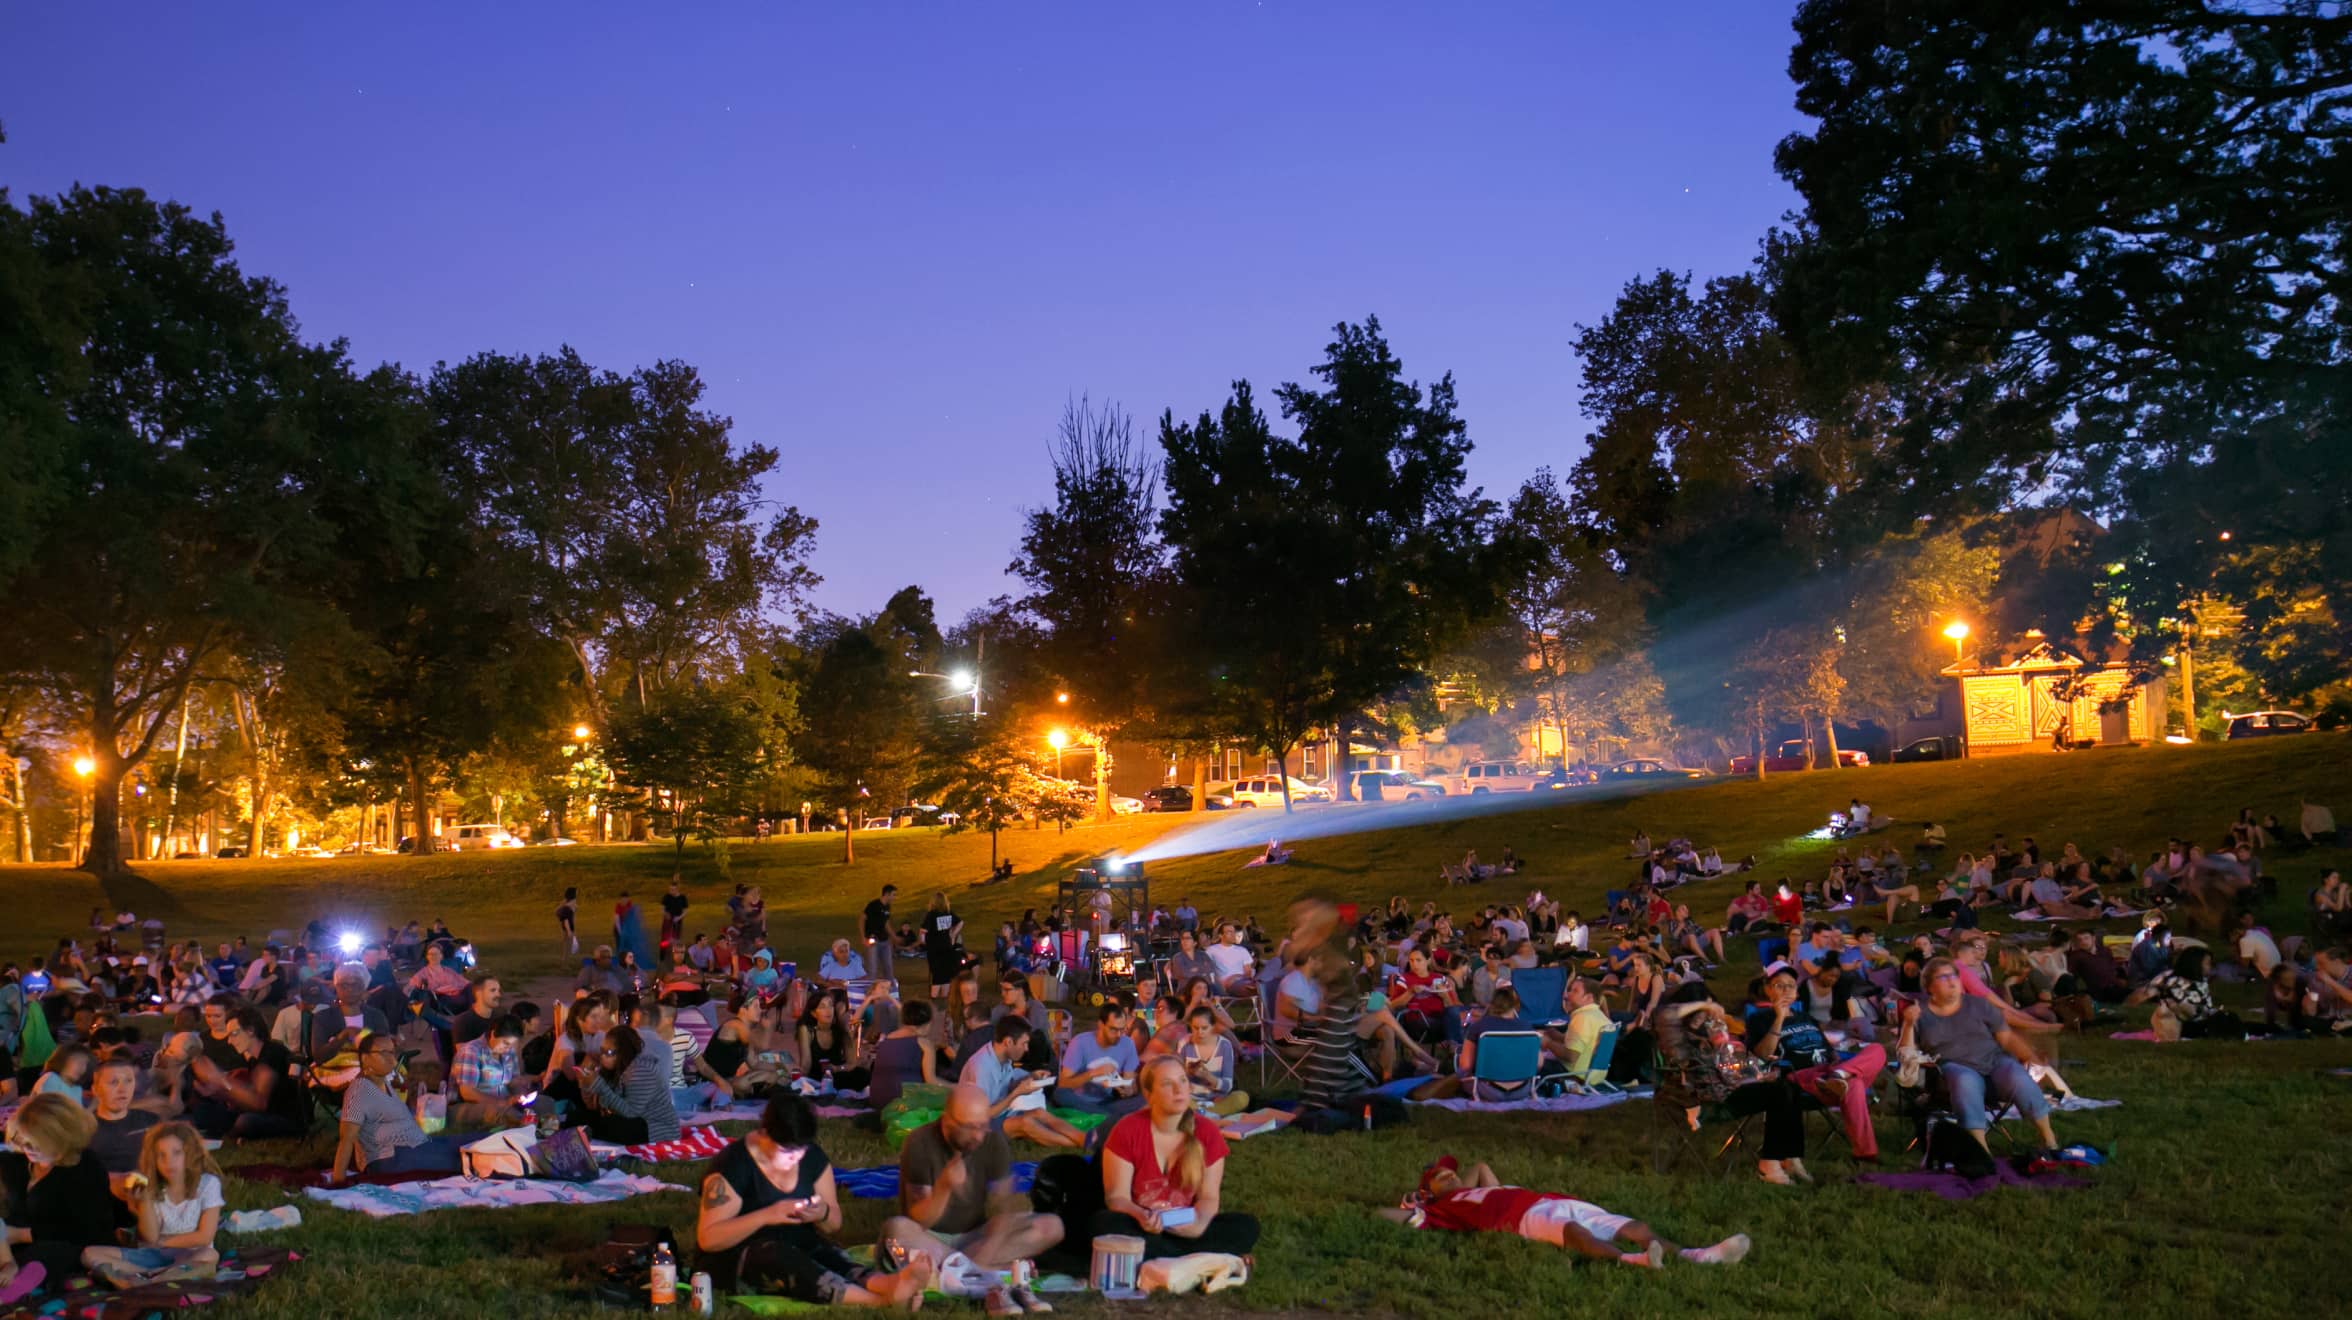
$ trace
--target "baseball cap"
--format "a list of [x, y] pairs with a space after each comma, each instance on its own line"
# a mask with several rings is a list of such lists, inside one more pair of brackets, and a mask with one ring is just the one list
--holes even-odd
[[1433, 1191], [1432, 1185], [1436, 1174], [1441, 1171], [1455, 1173], [1459, 1171], [1459, 1163], [1456, 1157], [1449, 1154], [1443, 1156], [1425, 1168], [1420, 1180], [1419, 1187], [1424, 1194]]

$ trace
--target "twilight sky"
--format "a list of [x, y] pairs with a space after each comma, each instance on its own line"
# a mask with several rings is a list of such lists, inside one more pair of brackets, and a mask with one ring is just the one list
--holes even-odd
[[1067, 395], [1121, 402], [1145, 425], [1219, 404], [1236, 376], [1261, 388], [1305, 375], [1336, 321], [1377, 313], [1413, 376], [1455, 373], [1476, 449], [1473, 477], [1501, 495], [1543, 463], [1564, 470], [1581, 451], [1572, 323], [1599, 319], [1625, 280], [1664, 265], [1706, 276], [1740, 268], [1795, 197], [1770, 170], [1771, 146], [1799, 124], [1786, 78], [1788, 2], [1719, 0], [1646, 7], [1575, 3], [1229, 3], [606, 5], [25, 5], [0, 39], [0, 183], [21, 197], [82, 183], [134, 186], [224, 215], [246, 268], [281, 280], [309, 336], [347, 336], [362, 364], [391, 359], [420, 370], [485, 349], [539, 353], [569, 341], [602, 367], [676, 357], [697, 364], [738, 435], [782, 450], [770, 493], [819, 519], [817, 605], [865, 613], [910, 581], [933, 592], [947, 621], [1003, 590], [1022, 510], [1050, 497], [1049, 439]]

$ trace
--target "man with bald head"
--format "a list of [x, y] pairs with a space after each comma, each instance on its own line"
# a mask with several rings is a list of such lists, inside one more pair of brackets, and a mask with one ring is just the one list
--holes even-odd
[[900, 1169], [901, 1213], [885, 1221], [880, 1232], [881, 1249], [902, 1258], [925, 1254], [944, 1276], [950, 1254], [959, 1252], [977, 1266], [999, 1268], [1034, 1257], [1060, 1243], [1064, 1230], [1059, 1216], [1032, 1212], [1014, 1187], [1010, 1144], [992, 1122], [992, 1106], [984, 1090], [966, 1083], [952, 1088], [940, 1119], [911, 1133], [902, 1149]]

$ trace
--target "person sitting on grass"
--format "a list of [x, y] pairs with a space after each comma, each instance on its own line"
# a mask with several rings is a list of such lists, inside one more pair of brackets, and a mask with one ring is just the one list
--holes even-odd
[[1201, 1118], [1194, 1109], [1191, 1087], [1181, 1063], [1165, 1057], [1147, 1066], [1140, 1081], [1146, 1107], [1117, 1120], [1108, 1134], [1100, 1156], [1105, 1206], [1092, 1220], [1090, 1237], [1118, 1234], [1141, 1236], [1147, 1260], [1205, 1252], [1248, 1255], [1256, 1245], [1260, 1227], [1253, 1217], [1223, 1212], [1227, 1143], [1215, 1123]]
[[1024, 1018], [1009, 1015], [984, 1032], [975, 1028], [974, 1036], [988, 1035], [990, 1042], [973, 1056], [960, 1076], [959, 1082], [977, 1087], [990, 1100], [992, 1118], [1001, 1123], [1008, 1137], [1027, 1140], [1053, 1148], [1080, 1148], [1086, 1143], [1084, 1134], [1045, 1108], [1044, 1095], [1054, 1080], [1052, 1072], [1027, 1070], [1022, 1064], [1034, 1031]]
[[452, 1126], [464, 1129], [487, 1128], [527, 1118], [518, 1103], [521, 1093], [515, 1088], [520, 1066], [523, 1031], [521, 1023], [510, 1015], [495, 1018], [481, 1036], [458, 1046], [450, 1077], [452, 1094], [448, 1117]]
[[1397, 1208], [1378, 1211], [1382, 1217], [1411, 1227], [1436, 1231], [1514, 1233], [1525, 1239], [1570, 1251], [1586, 1259], [1655, 1269], [1674, 1257], [1695, 1264], [1734, 1264], [1745, 1258], [1752, 1245], [1747, 1235], [1737, 1234], [1706, 1248], [1678, 1248], [1655, 1233], [1648, 1225], [1565, 1195], [1502, 1184], [1488, 1164], [1476, 1163], [1465, 1173], [1450, 1153], [1424, 1169], [1417, 1189]]
[[227, 1017], [225, 1042], [236, 1064], [225, 1071], [208, 1054], [196, 1056], [189, 1065], [196, 1094], [189, 1115], [201, 1131], [219, 1138], [262, 1139], [303, 1135], [311, 1121], [309, 1100], [289, 1052], [283, 1046], [265, 1039], [266, 1024], [257, 1010], [247, 1007], [236, 1010]]
[[1206, 1004], [1195, 1007], [1179, 1022], [1186, 1032], [1171, 1052], [1185, 1068], [1197, 1092], [1212, 1114], [1227, 1115], [1245, 1111], [1249, 1106], [1249, 1094], [1235, 1089], [1234, 1080], [1238, 1055], [1232, 1040], [1221, 1031], [1215, 1010]]
[[1056, 1107], [1106, 1114], [1124, 1113], [1140, 1106], [1140, 1098], [1131, 1092], [1141, 1062], [1132, 1037], [1133, 1011], [1115, 999], [1105, 1004], [1094, 1030], [1075, 1035], [1065, 1047], [1052, 1100]]
[[77, 1105], [83, 1105], [95, 1058], [91, 1050], [79, 1044], [58, 1046], [46, 1062], [32, 1090], [33, 1095], [58, 1095]]
[[875, 1042], [871, 1051], [868, 1103], [877, 1109], [889, 1105], [909, 1085], [939, 1083], [937, 1055], [927, 1039], [934, 1007], [926, 1000], [913, 1000], [903, 1005], [898, 1026]]
[[81, 1259], [84, 1267], [110, 1287], [129, 1288], [212, 1277], [220, 1264], [215, 1240], [225, 1202], [221, 1172], [196, 1131], [186, 1123], [171, 1122], [148, 1131], [139, 1152], [136, 1174], [126, 1200], [137, 1219], [137, 1246], [129, 1248], [106, 1246], [86, 1248]]
[[1771, 905], [1763, 893], [1760, 881], [1750, 880], [1744, 886], [1742, 892], [1731, 901], [1727, 908], [1724, 929], [1732, 934], [1747, 933], [1767, 921], [1771, 911]]
[[858, 1264], [826, 1236], [843, 1224], [836, 1182], [826, 1151], [816, 1142], [817, 1119], [806, 1099], [785, 1092], [770, 1098], [756, 1129], [730, 1143], [712, 1161], [703, 1177], [695, 1231], [698, 1265], [709, 1273], [720, 1294], [773, 1294], [810, 1304], [915, 1308], [934, 1274], [929, 1257], [918, 1254], [894, 1274]]
[[2044, 1150], [2057, 1146], [2050, 1122], [2050, 1106], [2029, 1068], [2038, 1061], [1995, 1004], [1965, 991], [1959, 966], [1950, 958], [1935, 958], [1924, 969], [1925, 1000], [1906, 1000], [1901, 1010], [1900, 1048], [1916, 1048], [1937, 1062], [1950, 1103], [1964, 1129], [1983, 1147], [1989, 1122], [1985, 1099], [1988, 1089], [2010, 1101], [2035, 1126]]
[[1669, 919], [1660, 929], [1660, 938], [1668, 958], [1676, 958], [1687, 954], [1713, 966], [1727, 961], [1724, 949], [1725, 932], [1720, 929], [1702, 927], [1695, 919], [1688, 904], [1675, 904]]
[[[0, 1153], [0, 1202], [4, 1202], [6, 1253], [0, 1253], [0, 1289], [19, 1282], [35, 1287], [44, 1277], [54, 1285], [76, 1270], [86, 1249], [113, 1243], [116, 1229], [115, 1206], [104, 1171], [84, 1154], [95, 1127], [89, 1112], [62, 1095], [35, 1095], [18, 1107], [4, 1127], [9, 1150]], [[19, 1270], [27, 1271], [28, 1279], [18, 1280]]]
[[[877, 1259], [901, 1260], [923, 1255], [934, 1272], [943, 1272], [956, 1254], [982, 1268], [1001, 1268], [1038, 1256], [1060, 1243], [1066, 1230], [1059, 1216], [1031, 1211], [1015, 1188], [1010, 1145], [991, 1120], [991, 1105], [979, 1087], [959, 1084], [950, 1093], [939, 1119], [908, 1134], [899, 1162], [899, 1213], [882, 1222], [876, 1249]], [[1048, 1309], [1024, 1288], [992, 1290], [985, 1301], [989, 1315]]]
[[649, 1050], [636, 1027], [619, 1025], [606, 1034], [595, 1062], [578, 1070], [578, 1084], [588, 1108], [587, 1127], [597, 1139], [624, 1145], [677, 1140], [680, 1129], [664, 1050]]
[[2245, 1025], [2237, 1015], [2218, 1006], [2213, 996], [2209, 978], [2211, 955], [2206, 947], [2193, 945], [2179, 949], [2169, 970], [2156, 975], [2126, 998], [2126, 1004], [2135, 1004], [2152, 998], [2177, 1022], [2181, 1039], [2242, 1039], [2246, 1034]]
[[343, 1181], [347, 1174], [363, 1169], [369, 1172], [455, 1173], [460, 1166], [459, 1144], [453, 1133], [429, 1137], [392, 1089], [399, 1058], [397, 1042], [390, 1036], [370, 1034], [361, 1038], [356, 1049], [361, 1071], [345, 1088], [340, 1115], [338, 1142], [324, 1182], [331, 1186]]
[[113, 1181], [118, 1181], [137, 1171], [144, 1135], [161, 1121], [156, 1111], [133, 1107], [140, 1069], [128, 1053], [118, 1053], [101, 1062], [93, 1074], [90, 1092], [96, 1130], [86, 1150]]

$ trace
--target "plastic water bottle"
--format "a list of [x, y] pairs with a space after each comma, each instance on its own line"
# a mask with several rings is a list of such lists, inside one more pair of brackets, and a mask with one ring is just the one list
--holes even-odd
[[650, 1302], [653, 1309], [664, 1310], [675, 1308], [678, 1278], [676, 1257], [669, 1241], [665, 1239], [656, 1243], [650, 1269]]

